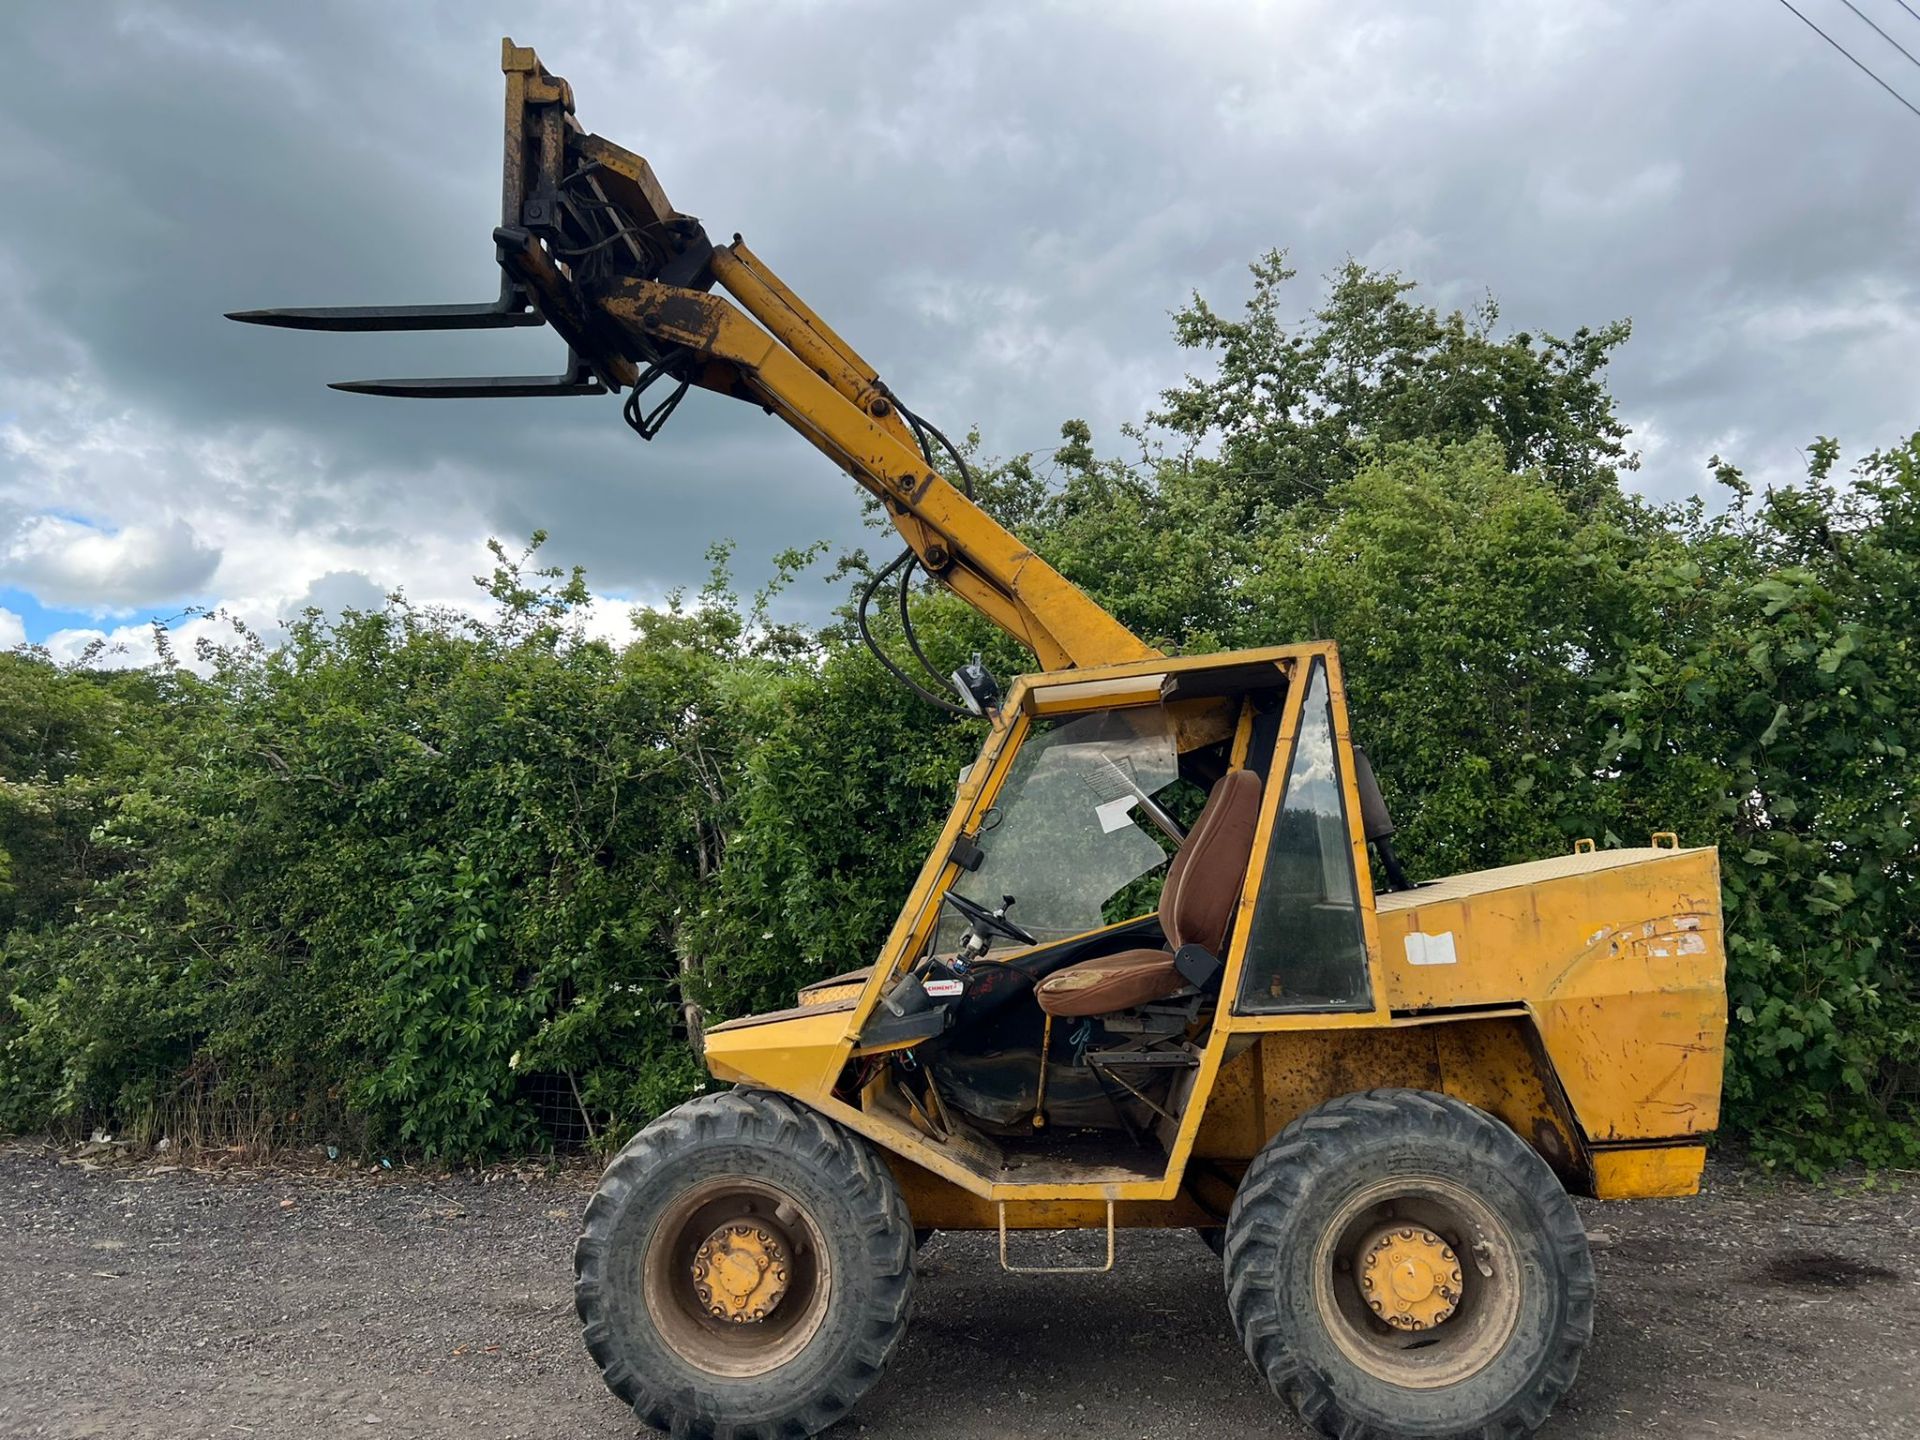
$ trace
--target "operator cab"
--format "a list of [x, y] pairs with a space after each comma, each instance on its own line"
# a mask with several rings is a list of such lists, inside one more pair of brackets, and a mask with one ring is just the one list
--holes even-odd
[[861, 1033], [862, 1047], [909, 1041], [891, 1056], [923, 1128], [971, 1132], [998, 1145], [1097, 1143], [1165, 1156], [1219, 1001], [1220, 983], [1259, 837], [1261, 811], [1286, 694], [1286, 671], [1269, 665], [1185, 674], [1146, 693], [1142, 703], [1071, 706], [1022, 718], [1014, 752], [953, 846], [954, 871], [920, 958], [894, 981]]
[[921, 1164], [996, 1195], [1062, 1185], [1081, 1197], [1124, 1199], [1130, 1186], [1177, 1187], [1201, 1134], [1204, 1107], [1192, 1103], [1262, 1031], [1387, 1023], [1370, 945], [1374, 891], [1365, 848], [1392, 829], [1348, 732], [1336, 650], [1324, 643], [1175, 658], [1019, 678], [989, 715], [992, 727], [876, 965], [804, 987], [794, 1009], [728, 1022], [708, 1031], [708, 1057], [721, 1077], [792, 1088], [796, 1072], [878, 1134], [914, 1135]]

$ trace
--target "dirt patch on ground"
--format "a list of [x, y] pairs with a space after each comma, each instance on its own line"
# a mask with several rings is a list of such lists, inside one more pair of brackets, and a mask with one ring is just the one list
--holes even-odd
[[1786, 1286], [1853, 1290], [1868, 1282], [1899, 1282], [1901, 1277], [1898, 1272], [1879, 1265], [1860, 1261], [1848, 1256], [1825, 1251], [1791, 1251], [1774, 1258], [1766, 1266], [1766, 1276], [1775, 1283]]
[[[89, 1169], [47, 1148], [0, 1150], [0, 1435], [28, 1437], [543, 1437], [614, 1440], [644, 1433], [603, 1389], [579, 1345], [570, 1299], [570, 1250], [592, 1176], [501, 1172], [469, 1177], [345, 1174], [338, 1167], [228, 1175], [138, 1165]], [[1920, 1435], [1920, 1190], [1838, 1193], [1715, 1167], [1700, 1199], [1582, 1206], [1596, 1233], [1601, 1292], [1597, 1331], [1576, 1388], [1544, 1432], [1552, 1440], [1608, 1440], [1649, 1435], [1767, 1440]], [[1254, 1375], [1228, 1325], [1217, 1261], [1188, 1233], [1126, 1233], [1112, 1276], [1012, 1277], [999, 1273], [991, 1236], [941, 1235], [927, 1245], [913, 1327], [892, 1368], [836, 1437], [1302, 1437], [1306, 1434]], [[1032, 1245], [1066, 1251], [1068, 1241], [1029, 1236]]]

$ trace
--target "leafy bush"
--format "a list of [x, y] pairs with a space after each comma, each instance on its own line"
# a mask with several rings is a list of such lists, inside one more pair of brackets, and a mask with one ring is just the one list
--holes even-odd
[[[107, 675], [20, 653], [0, 661], [0, 1127], [127, 1125], [225, 1138], [314, 1136], [468, 1159], [541, 1144], [541, 1094], [558, 1094], [595, 1135], [613, 1141], [703, 1084], [696, 1048], [704, 1019], [787, 1003], [796, 984], [870, 961], [939, 826], [979, 729], [932, 712], [893, 683], [841, 620], [814, 631], [778, 626], [728, 588], [723, 551], [703, 592], [637, 616], [624, 645], [586, 638], [583, 581], [496, 548], [484, 618], [412, 606], [300, 617], [272, 648], [239, 632], [199, 667]], [[1412, 302], [1406, 282], [1348, 267], [1306, 328], [1281, 323], [1285, 265], [1269, 256], [1243, 319], [1227, 320], [1198, 299], [1175, 320], [1178, 339], [1220, 364], [1167, 395], [1156, 429], [1128, 431], [1137, 460], [1102, 459], [1079, 421], [1050, 460], [1019, 455], [979, 476], [994, 509], [1140, 634], [1188, 651], [1324, 636], [1343, 645], [1356, 733], [1371, 747], [1412, 867], [1429, 876], [1670, 829], [1722, 848], [1732, 1004], [1726, 1119], [1765, 1159], [1804, 1166], [1920, 1160], [1920, 1012], [1914, 715], [1920, 714], [1920, 436], [1835, 479], [1836, 447], [1816, 443], [1806, 484], [1756, 495], [1732, 465], [1716, 466], [1733, 503], [1659, 508], [1621, 492], [1614, 472], [1633, 464], [1603, 381], [1618, 324], [1559, 340], [1495, 334], [1495, 313], [1443, 317]], [[1003, 675], [1025, 659], [950, 596], [914, 599], [923, 640], [943, 667], [980, 648]]]

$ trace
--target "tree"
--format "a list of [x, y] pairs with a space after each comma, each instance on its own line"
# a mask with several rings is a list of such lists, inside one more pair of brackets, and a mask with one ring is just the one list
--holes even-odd
[[1472, 312], [1445, 315], [1409, 300], [1413, 282], [1348, 261], [1332, 278], [1327, 299], [1307, 326], [1290, 330], [1279, 314], [1285, 285], [1295, 274], [1276, 250], [1251, 266], [1255, 287], [1241, 319], [1229, 319], [1198, 294], [1175, 317], [1175, 338], [1183, 349], [1218, 355], [1217, 371], [1166, 391], [1154, 420], [1183, 442], [1187, 459], [1198, 466], [1205, 444], [1218, 443], [1215, 482], [1235, 492], [1246, 515], [1262, 505], [1285, 507], [1323, 494], [1388, 444], [1419, 440], [1440, 443], [1492, 433], [1512, 470], [1537, 468], [1577, 511], [1587, 512], [1617, 490], [1616, 470], [1636, 466], [1604, 379], [1608, 358], [1630, 333], [1627, 321], [1576, 330], [1572, 339], [1494, 334], [1500, 313], [1491, 296]]

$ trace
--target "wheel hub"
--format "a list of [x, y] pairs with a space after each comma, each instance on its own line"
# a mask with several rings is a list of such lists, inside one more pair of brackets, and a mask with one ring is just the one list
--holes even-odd
[[791, 1264], [779, 1238], [769, 1228], [731, 1221], [716, 1228], [698, 1248], [691, 1270], [695, 1294], [710, 1316], [736, 1325], [765, 1319], [787, 1294]]
[[1458, 1308], [1462, 1293], [1463, 1273], [1456, 1253], [1440, 1236], [1425, 1228], [1401, 1225], [1384, 1228], [1362, 1246], [1356, 1276], [1364, 1299], [1373, 1313], [1392, 1328], [1412, 1333], [1431, 1329], [1449, 1319]]

